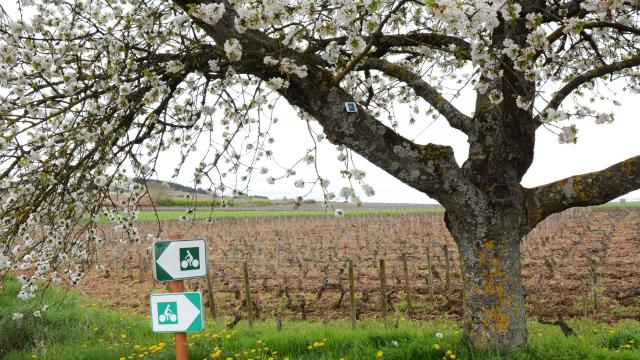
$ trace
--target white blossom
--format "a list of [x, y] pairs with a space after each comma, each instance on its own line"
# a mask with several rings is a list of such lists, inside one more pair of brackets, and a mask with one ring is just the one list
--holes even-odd
[[505, 20], [515, 20], [519, 18], [520, 13], [522, 9], [520, 5], [517, 3], [507, 3], [501, 8], [500, 12]]
[[561, 128], [561, 132], [558, 135], [558, 142], [561, 144], [568, 144], [573, 143], [574, 145], [577, 141], [577, 128], [573, 125], [571, 126], [566, 126]]
[[363, 190], [366, 196], [370, 197], [376, 194], [374, 190], [371, 186], [367, 184], [363, 184], [362, 187]]
[[94, 184], [99, 187], [102, 187], [106, 185], [108, 180], [106, 176], [102, 175], [99, 175], [94, 178]]
[[348, 187], [342, 187], [340, 191], [340, 196], [344, 198], [347, 200], [350, 198], [355, 196], [355, 194], [352, 188]]
[[614, 121], [614, 117], [613, 114], [602, 113], [598, 113], [600, 114], [597, 114], [595, 121], [596, 124], [606, 124], [611, 123]]
[[180, 73], [184, 71], [184, 63], [183, 65], [180, 61], [174, 60], [176, 61], [172, 61], [165, 63], [164, 67], [168, 73]]
[[214, 25], [221, 19], [225, 12], [225, 8], [223, 3], [217, 4], [211, 3], [209, 4], [199, 4], [196, 9], [194, 15], [210, 25]]
[[348, 38], [346, 43], [348, 48], [352, 53], [357, 54], [361, 53], [364, 49], [366, 45], [365, 41], [362, 37], [358, 36], [353, 36]]
[[10, 267], [11, 263], [9, 257], [6, 256], [2, 254], [0, 254], [0, 271], [4, 270]]
[[231, 62], [236, 62], [240, 60], [242, 56], [242, 47], [238, 40], [234, 39], [228, 39], [224, 44], [224, 50], [227, 57]]
[[274, 90], [285, 89], [288, 87], [289, 83], [288, 81], [283, 79], [279, 77], [275, 77], [270, 79], [269, 82], [270, 87], [274, 89]]
[[219, 64], [218, 66], [218, 61], [214, 59], [208, 61], [208, 64], [210, 71], [214, 72], [218, 72], [220, 69]]

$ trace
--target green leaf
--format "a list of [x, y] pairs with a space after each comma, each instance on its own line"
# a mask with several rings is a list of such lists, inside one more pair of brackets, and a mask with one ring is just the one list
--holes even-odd
[[376, 1], [372, 1], [369, 6], [369, 12], [373, 13], [377, 10], [378, 4], [378, 2]]

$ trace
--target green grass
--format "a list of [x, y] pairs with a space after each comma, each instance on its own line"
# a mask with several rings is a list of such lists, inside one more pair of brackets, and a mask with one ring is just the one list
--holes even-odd
[[[164, 198], [158, 200], [156, 206], [165, 206], [188, 207], [195, 207], [193, 206], [202, 207], [220, 207], [222, 203], [221, 200], [215, 199], [199, 199], [195, 200], [182, 198]], [[231, 200], [226, 201], [227, 205], [232, 206], [234, 202]]]
[[636, 201], [632, 202], [627, 202], [623, 203], [617, 202], [608, 203], [596, 206], [591, 207], [592, 209], [600, 211], [625, 210], [640, 209], [640, 201]]
[[[218, 199], [200, 199], [172, 198], [165, 198], [157, 201], [157, 206], [180, 207], [196, 207], [203, 208], [219, 207], [222, 205], [222, 201]], [[259, 198], [252, 198], [242, 199], [231, 198], [225, 200], [225, 204], [230, 207], [241, 206], [255, 207], [264, 206], [271, 206], [279, 204], [284, 204], [293, 203], [293, 201], [285, 202]], [[309, 200], [313, 202], [305, 202], [308, 203], [315, 203], [315, 200]]]
[[[190, 215], [189, 218], [198, 220], [228, 218], [236, 219], [234, 218], [297, 217], [334, 216], [331, 210], [246, 210], [221, 210], [216, 208], [212, 209], [207, 207], [204, 203], [211, 200], [199, 200], [198, 207], [194, 214]], [[440, 207], [428, 207], [430, 208], [384, 209], [353, 209], [345, 210], [344, 215], [347, 216], [389, 215], [393, 216], [443, 213], [444, 209]], [[153, 211], [141, 211], [137, 221], [161, 221], [180, 220], [186, 213], [182, 210], [169, 210], [165, 211], [158, 211], [157, 214]], [[628, 202], [626, 203], [609, 203], [592, 207], [591, 208], [597, 211], [615, 211], [631, 209], [640, 209], [640, 202]], [[166, 206], [186, 206], [186, 200], [182, 199], [170, 199], [171, 203]], [[255, 199], [256, 202], [262, 199]]]
[[[207, 219], [230, 218], [239, 218], [288, 217], [304, 217], [327, 216], [335, 216], [332, 210], [313, 210], [222, 210], [198, 209], [194, 214], [189, 217], [199, 220]], [[388, 215], [410, 215], [442, 212], [442, 208], [417, 208], [415, 209], [405, 209], [399, 210], [393, 209], [377, 210], [361, 209], [345, 210], [344, 216]], [[140, 221], [157, 221], [180, 220], [181, 217], [185, 215], [185, 211], [175, 210], [159, 211], [156, 213], [152, 211], [141, 211], [137, 220]]]
[[[529, 346], [505, 357], [493, 352], [483, 352], [472, 349], [465, 340], [457, 325], [449, 322], [431, 323], [399, 319], [398, 326], [387, 329], [377, 320], [362, 321], [356, 330], [351, 330], [346, 321], [332, 322], [328, 325], [312, 322], [286, 321], [282, 331], [277, 331], [273, 320], [257, 321], [253, 329], [249, 329], [243, 321], [232, 331], [224, 330], [223, 325], [207, 319], [206, 332], [189, 335], [190, 359], [211, 359], [219, 349], [218, 359], [288, 359], [377, 359], [376, 353], [382, 351], [382, 359], [442, 359], [450, 349], [457, 359], [511, 359], [515, 360], [534, 359], [640, 359], [640, 321], [623, 321], [612, 327], [587, 321], [571, 322], [578, 336], [569, 338], [563, 336], [558, 327], [533, 323], [529, 323]], [[42, 297], [24, 302], [15, 298], [19, 288], [16, 280], [9, 280], [4, 292], [0, 294], [0, 358], [8, 360], [29, 359], [117, 359], [124, 358], [175, 359], [171, 334], [152, 334], [147, 317], [124, 312], [120, 313], [105, 310], [102, 303], [82, 298], [73, 293], [65, 294], [60, 291], [46, 291]], [[56, 304], [39, 318], [32, 316], [34, 309], [39, 309], [44, 304]], [[17, 311], [25, 313], [23, 320], [13, 321], [10, 316]], [[443, 334], [442, 338], [435, 337], [438, 332]]]

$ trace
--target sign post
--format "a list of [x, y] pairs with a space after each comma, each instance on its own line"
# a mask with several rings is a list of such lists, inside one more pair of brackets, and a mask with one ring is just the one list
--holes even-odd
[[184, 292], [184, 279], [206, 276], [208, 267], [206, 245], [205, 240], [177, 240], [178, 236], [169, 236], [173, 241], [161, 241], [155, 242], [153, 247], [154, 271], [154, 278], [160, 282], [169, 281], [169, 290], [173, 293], [165, 294], [153, 294], [150, 298], [152, 327], [154, 332], [175, 332], [176, 360], [188, 360], [188, 353], [187, 332], [201, 331], [204, 327], [201, 296], [200, 292], [190, 293]]

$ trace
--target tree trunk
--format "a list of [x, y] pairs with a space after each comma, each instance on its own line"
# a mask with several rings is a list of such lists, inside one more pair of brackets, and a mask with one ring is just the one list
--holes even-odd
[[509, 220], [514, 220], [512, 216], [505, 214], [497, 217], [494, 212], [493, 218], [482, 222], [489, 225], [486, 231], [478, 231], [478, 227], [453, 226], [452, 231], [460, 252], [460, 259], [463, 278], [463, 319], [465, 332], [472, 344], [478, 348], [490, 348], [506, 351], [526, 345], [527, 335], [520, 258], [520, 244], [521, 234], [520, 227]]

